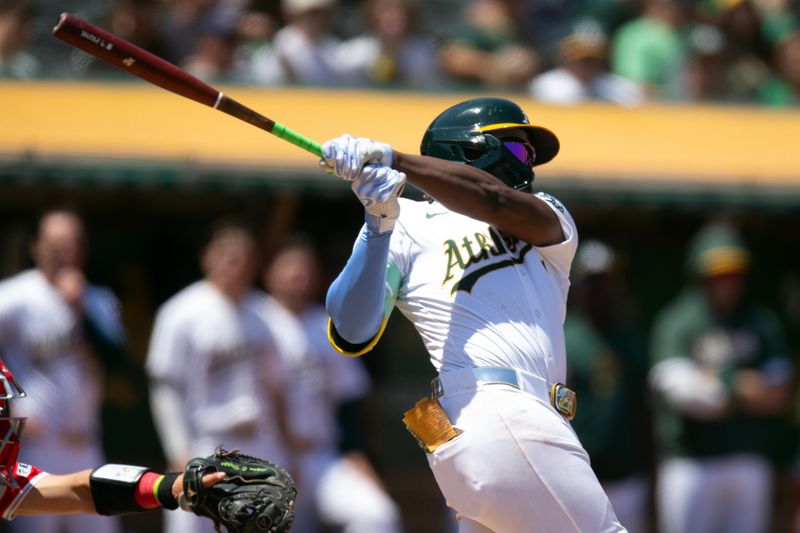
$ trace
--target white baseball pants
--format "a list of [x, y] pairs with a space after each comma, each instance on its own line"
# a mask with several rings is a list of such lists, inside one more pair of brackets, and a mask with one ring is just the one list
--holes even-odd
[[589, 463], [589, 458], [568, 422], [550, 406], [549, 400], [504, 384], [483, 384], [467, 389], [446, 390], [439, 400], [459, 435], [428, 455], [429, 464], [446, 501], [458, 514], [460, 533], [514, 533], [621, 532], [625, 530], [620, 524]]

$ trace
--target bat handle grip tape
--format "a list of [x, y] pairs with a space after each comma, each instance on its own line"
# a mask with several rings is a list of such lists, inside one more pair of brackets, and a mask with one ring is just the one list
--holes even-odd
[[320, 144], [288, 128], [281, 124], [276, 122], [271, 132], [272, 134], [297, 146], [318, 157], [322, 157], [321, 146]]

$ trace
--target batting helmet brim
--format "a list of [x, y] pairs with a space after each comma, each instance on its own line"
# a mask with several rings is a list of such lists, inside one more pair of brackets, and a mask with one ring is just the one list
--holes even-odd
[[523, 129], [527, 134], [530, 142], [536, 151], [536, 159], [533, 166], [544, 164], [550, 161], [558, 154], [560, 147], [560, 143], [556, 135], [550, 130], [543, 127], [530, 124], [520, 123], [499, 123], [480, 127], [478, 131], [495, 133], [510, 129]]

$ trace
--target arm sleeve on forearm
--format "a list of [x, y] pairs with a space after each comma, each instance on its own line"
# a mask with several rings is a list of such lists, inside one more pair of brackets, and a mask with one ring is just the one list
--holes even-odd
[[357, 238], [353, 251], [345, 267], [329, 288], [326, 300], [327, 311], [339, 336], [351, 343], [362, 343], [368, 341], [378, 333], [382, 323], [384, 312], [386, 273], [391, 232], [376, 234], [364, 227]]
[[154, 421], [159, 434], [166, 458], [171, 463], [184, 460], [189, 452], [190, 438], [187, 421], [182, 408], [182, 398], [179, 391], [166, 383], [157, 380], [152, 383], [150, 392], [151, 406]]

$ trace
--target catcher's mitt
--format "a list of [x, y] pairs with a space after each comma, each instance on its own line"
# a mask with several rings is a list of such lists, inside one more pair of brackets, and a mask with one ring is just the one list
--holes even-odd
[[[255, 533], [259, 532], [278, 533], [289, 531], [293, 520], [296, 489], [292, 478], [283, 468], [268, 461], [240, 454], [237, 450], [227, 451], [219, 447], [213, 455], [203, 458], [194, 458], [187, 464], [183, 481], [184, 493], [189, 507], [195, 514], [213, 519], [218, 533], [220, 524], [225, 526], [229, 533]], [[225, 479], [210, 487], [203, 487], [202, 476], [219, 470], [227, 474]]]

